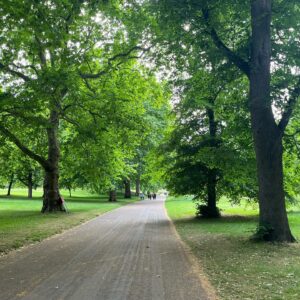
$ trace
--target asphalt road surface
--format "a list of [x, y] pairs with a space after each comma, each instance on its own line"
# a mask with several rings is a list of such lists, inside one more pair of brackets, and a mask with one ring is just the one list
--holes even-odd
[[193, 268], [186, 251], [177, 237], [164, 209], [164, 198], [153, 200], [146, 200], [125, 206], [105, 214], [79, 226], [34, 245], [10, 253], [0, 258], [0, 300], [10, 299], [45, 300], [55, 299], [90, 300], [96, 299], [111, 300], [144, 300], [210, 299], [197, 273], [197, 269]]

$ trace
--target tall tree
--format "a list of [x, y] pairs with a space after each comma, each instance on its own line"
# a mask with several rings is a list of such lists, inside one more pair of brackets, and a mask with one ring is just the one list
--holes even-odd
[[[157, 10], [160, 20], [169, 24], [169, 36], [172, 40], [171, 45], [180, 47], [174, 38], [178, 32], [188, 35], [192, 48], [195, 41], [202, 50], [199, 55], [199, 60], [207, 60], [207, 66], [217, 58], [221, 62], [225, 60], [238, 69], [248, 78], [250, 83], [249, 108], [251, 116], [251, 125], [257, 161], [257, 172], [259, 191], [258, 195], [260, 211], [259, 227], [258, 232], [260, 237], [266, 240], [286, 242], [290, 242], [294, 240], [289, 227], [286, 213], [283, 182], [282, 153], [282, 138], [293, 112], [294, 107], [300, 93], [300, 85], [299, 74], [294, 71], [298, 62], [297, 55], [299, 43], [298, 39], [293, 40], [294, 32], [299, 30], [299, 23], [297, 19], [297, 13], [300, 4], [296, 1], [287, 2], [266, 0], [253, 0], [249, 3], [244, 1], [190, 1], [186, 0], [178, 1], [167, 0], [165, 1], [150, 1]], [[288, 80], [278, 88], [281, 92], [281, 96], [272, 93], [276, 88], [276, 79], [279, 71], [283, 72], [288, 69]], [[291, 44], [282, 46], [282, 39], [291, 40]], [[274, 113], [274, 107], [281, 107], [280, 113]], [[288, 13], [289, 18], [284, 18], [283, 10]], [[273, 11], [273, 28], [271, 27], [272, 7]], [[271, 58], [273, 62], [273, 70], [271, 66]], [[278, 121], [278, 114], [282, 118]], [[284, 89], [286, 93], [282, 96]]]
[[[3, 33], [1, 37], [0, 71], [3, 76], [1, 83], [1, 109], [0, 132], [14, 143], [27, 155], [41, 165], [45, 172], [43, 212], [49, 212], [59, 209], [59, 162], [61, 154], [59, 139], [59, 133], [62, 121], [74, 123], [74, 114], [79, 114], [90, 109], [82, 102], [95, 97], [90, 81], [95, 81], [111, 71], [119, 68], [125, 60], [139, 57], [137, 51], [142, 48], [135, 45], [135, 41], [129, 40], [126, 35], [126, 29], [116, 17], [119, 8], [118, 1], [84, 1], [78, 0], [62, 1], [54, 0], [43, 2], [14, 0], [9, 2], [1, 1], [0, 18], [0, 25]], [[33, 127], [45, 136], [46, 147], [41, 153], [28, 146], [21, 137], [15, 125], [17, 119], [19, 128]], [[39, 135], [32, 138], [38, 139]], [[103, 100], [100, 96], [99, 101]]]
[[[185, 80], [185, 84], [181, 83], [184, 88], [181, 94], [181, 101], [176, 104], [174, 109], [176, 118], [173, 131], [162, 150], [165, 154], [166, 178], [169, 190], [179, 195], [194, 195], [197, 202], [197, 215], [211, 218], [221, 216], [217, 207], [217, 200], [224, 195], [233, 200], [243, 197], [252, 199], [256, 194], [255, 182], [253, 174], [255, 172], [254, 155], [251, 145], [251, 137], [249, 127], [249, 120], [246, 113], [245, 97], [243, 97], [242, 90], [238, 90], [234, 84], [227, 83], [224, 78], [220, 78], [221, 70], [198, 70], [189, 78]], [[239, 80], [242, 88], [244, 80]]]

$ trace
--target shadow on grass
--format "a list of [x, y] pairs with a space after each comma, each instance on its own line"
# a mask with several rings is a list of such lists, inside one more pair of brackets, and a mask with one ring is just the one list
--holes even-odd
[[[99, 195], [101, 196], [71, 196], [73, 197], [64, 196], [64, 198], [68, 201], [79, 201], [79, 202], [84, 200], [86, 202], [85, 200], [89, 200], [93, 202], [96, 202], [100, 200], [105, 201], [103, 200], [108, 200], [108, 197], [104, 195]], [[9, 196], [5, 195], [0, 195], [0, 199], [11, 200], [20, 200], [25, 201], [23, 200], [33, 201], [38, 200], [38, 201], [42, 200], [42, 196], [34, 196], [31, 198], [21, 195], [13, 195]]]
[[[75, 195], [71, 197], [65, 195], [64, 198], [67, 202], [78, 202], [91, 203], [108, 202], [108, 195], [102, 195], [82, 196], [77, 196]], [[28, 196], [20, 195], [9, 195], [11, 196], [4, 195], [0, 195], [0, 199], [7, 200], [20, 200], [25, 201], [42, 201], [42, 196], [34, 196], [31, 198], [26, 197]], [[123, 198], [123, 194], [118, 194], [117, 197], [117, 201], [129, 200], [130, 199], [125, 199]], [[132, 196], [132, 200], [136, 199], [138, 197]]]
[[225, 215], [218, 219], [212, 219], [198, 218], [194, 217], [192, 218], [180, 219], [174, 220], [176, 226], [179, 230], [183, 230], [183, 232], [187, 232], [191, 235], [195, 235], [203, 238], [203, 236], [210, 236], [211, 238], [222, 237], [222, 239], [234, 238], [239, 240], [247, 238], [248, 239], [255, 231], [258, 222], [258, 218], [259, 217], [255, 216]]
[[[116, 202], [109, 202], [107, 195], [101, 195], [97, 196], [85, 196], [87, 197], [79, 196], [75, 196], [71, 198], [67, 197], [64, 197], [68, 211], [71, 213], [77, 211], [75, 207], [70, 207], [67, 205], [93, 205], [93, 207], [101, 207], [101, 205], [114, 205], [118, 204], [121, 205], [136, 201], [138, 197], [133, 197], [130, 199], [126, 199], [119, 197]], [[34, 204], [39, 206], [38, 210], [33, 210], [33, 212], [39, 211], [42, 206], [42, 197], [38, 197], [36, 196], [30, 199], [25, 196], [13, 195], [12, 196], [0, 195], [0, 201], [6, 201], [8, 204], [12, 200], [12, 208], [7, 210], [10, 212], [16, 211], [15, 205], [19, 205], [15, 203], [19, 203], [23, 205], [27, 202], [29, 206]], [[3, 208], [1, 212], [3, 215]], [[25, 211], [28, 212], [28, 210]]]
[[74, 197], [70, 198], [68, 197], [64, 197], [65, 201], [68, 203], [90, 203], [94, 204], [99, 203], [108, 202], [108, 198], [106, 197]]
[[175, 223], [180, 224], [188, 224], [186, 223], [195, 224], [235, 224], [248, 223], [257, 222], [258, 220], [258, 216], [251, 216], [231, 215], [224, 215], [220, 218], [210, 218], [212, 219], [204, 218], [197, 218], [197, 217], [178, 219], [174, 220]]
[[127, 199], [119, 197], [116, 202], [109, 202], [108, 197], [102, 195], [96, 198], [97, 197], [73, 197], [71, 198], [67, 197], [63, 198], [65, 199], [67, 203], [106, 203], [113, 203], [124, 202], [124, 201], [128, 202], [133, 201], [137, 199], [137, 197], [132, 197], [131, 199]]
[[296, 210], [298, 211], [291, 210], [289, 212], [288, 210], [288, 215], [292, 215], [299, 216], [300, 215], [300, 211]]
[[25, 201], [23, 200], [34, 201], [41, 201], [42, 199], [42, 197], [40, 196], [34, 196], [31, 198], [25, 197], [27, 196], [15, 195], [8, 196], [6, 195], [0, 195], [0, 199], [7, 200], [20, 200]]

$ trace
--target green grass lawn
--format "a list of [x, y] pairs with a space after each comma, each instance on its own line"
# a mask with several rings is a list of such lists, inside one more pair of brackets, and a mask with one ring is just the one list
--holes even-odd
[[[63, 213], [59, 212], [50, 214], [41, 214], [42, 198], [41, 200], [42, 190], [34, 191], [34, 198], [30, 200], [26, 198], [26, 189], [14, 189], [11, 197], [0, 196], [0, 254], [8, 251], [43, 239], [52, 235], [56, 234], [104, 213], [136, 200], [138, 198], [133, 198], [130, 200], [119, 198], [117, 203], [108, 203], [106, 194], [101, 196], [78, 190], [74, 192], [72, 198], [68, 198], [68, 191], [62, 191], [62, 195], [64, 196], [69, 213]], [[5, 195], [5, 191], [0, 189], [0, 195]]]
[[[169, 197], [166, 206], [169, 215], [174, 222], [177, 230], [182, 238], [191, 248], [203, 267], [205, 272], [221, 298], [230, 300], [237, 299], [255, 299], [259, 300], [268, 299], [276, 300], [291, 299], [300, 300], [300, 244], [283, 245], [251, 242], [249, 238], [254, 233], [257, 223], [257, 208], [250, 205], [234, 206], [223, 200], [219, 203], [224, 217], [218, 220], [194, 219], [195, 212], [194, 204], [189, 197]], [[296, 238], [300, 240], [300, 209], [293, 207], [289, 213], [289, 218], [292, 231]]]

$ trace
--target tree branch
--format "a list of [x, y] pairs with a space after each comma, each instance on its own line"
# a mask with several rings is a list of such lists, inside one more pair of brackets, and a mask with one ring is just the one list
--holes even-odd
[[[16, 110], [16, 108], [11, 108], [13, 109], [2, 109], [2, 112], [4, 112], [8, 114], [5, 116], [17, 117], [22, 119], [26, 122], [27, 120], [27, 123], [38, 123], [44, 126], [48, 126], [49, 123], [47, 119], [41, 116], [34, 115], [32, 116], [27, 116]], [[22, 108], [20, 108], [18, 109], [22, 109]]]
[[24, 145], [16, 136], [0, 123], [0, 132], [5, 136], [19, 148], [23, 153], [27, 155], [32, 159], [36, 161], [45, 169], [50, 169], [51, 167], [46, 159], [39, 155], [35, 153]]
[[38, 55], [40, 60], [41, 66], [42, 68], [47, 66], [47, 61], [45, 55], [43, 51], [43, 47], [41, 42], [39, 38], [35, 35], [35, 39], [38, 45]]
[[208, 32], [212, 39], [215, 45], [223, 54], [225, 56], [229, 59], [228, 60], [238, 67], [249, 79], [250, 76], [250, 68], [249, 63], [242, 58], [224, 44], [222, 40], [220, 38], [214, 27], [211, 25], [210, 20], [209, 10], [207, 8], [203, 8], [202, 11], [203, 17], [206, 25], [208, 29]]
[[20, 177], [19, 175], [17, 178], [17, 179], [26, 186], [28, 187], [28, 183], [25, 179]]
[[[81, 73], [79, 70], [79, 75], [84, 79], [96, 79], [104, 75], [111, 69], [112, 63], [114, 61], [120, 58], [135, 59], [139, 58], [139, 56], [130, 56], [131, 53], [138, 50], [144, 52], [149, 51], [151, 47], [145, 48], [144, 48], [140, 46], [135, 46], [131, 48], [126, 52], [117, 54], [108, 59], [107, 64], [108, 62], [108, 66], [106, 69], [102, 70], [97, 73]], [[116, 65], [118, 66], [123, 62], [120, 62]]]
[[77, 121], [72, 119], [65, 115], [64, 116], [63, 114], [62, 119], [71, 124], [79, 128], [82, 126]]
[[31, 78], [18, 71], [13, 70], [11, 69], [7, 66], [6, 66], [0, 62], [0, 70], [7, 71], [7, 72], [20, 78], [27, 82], [32, 80]]
[[283, 134], [288, 124], [292, 114], [295, 107], [296, 102], [300, 95], [300, 77], [299, 75], [298, 81], [293, 89], [290, 94], [290, 97], [286, 106], [286, 108], [278, 125], [279, 128], [282, 134]]
[[11, 65], [18, 69], [27, 69], [29, 68], [33, 70], [38, 77], [39, 74], [37, 68], [33, 65], [32, 64], [28, 65], [17, 65], [13, 63]]

